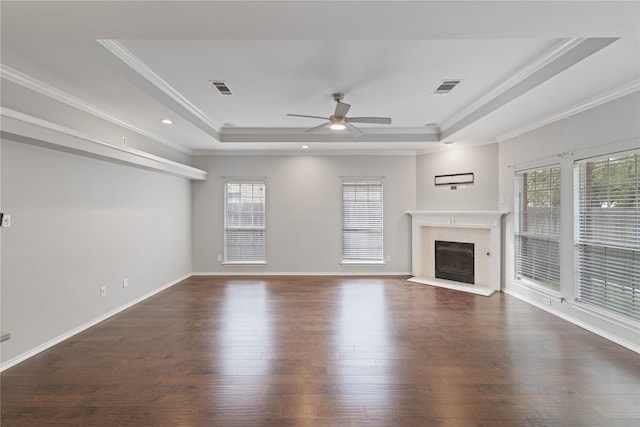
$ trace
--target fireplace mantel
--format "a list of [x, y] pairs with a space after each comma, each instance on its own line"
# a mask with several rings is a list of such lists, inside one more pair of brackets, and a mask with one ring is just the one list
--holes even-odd
[[[501, 217], [508, 213], [504, 211], [406, 211], [412, 218], [412, 271], [413, 277], [411, 281], [488, 296], [500, 290], [501, 264], [501, 244], [502, 224]], [[439, 240], [466, 241], [473, 241], [476, 246], [476, 271], [480, 273], [477, 282], [473, 285], [435, 278], [433, 264], [434, 254], [433, 243], [435, 235]]]

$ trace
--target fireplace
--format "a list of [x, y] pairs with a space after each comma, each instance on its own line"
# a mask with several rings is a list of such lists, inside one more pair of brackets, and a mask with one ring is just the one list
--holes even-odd
[[458, 282], [471, 284], [475, 284], [474, 277], [474, 243], [455, 242], [435, 240], [435, 278], [451, 280]]
[[[409, 281], [488, 296], [500, 290], [501, 274], [501, 236], [502, 232], [501, 219], [506, 212], [498, 211], [407, 211], [412, 217], [412, 277]], [[466, 261], [457, 260], [453, 264], [453, 270], [460, 270], [463, 263], [472, 274], [465, 273], [466, 277], [443, 277], [440, 273], [436, 274], [436, 242], [458, 242], [472, 244], [471, 248], [467, 247]]]

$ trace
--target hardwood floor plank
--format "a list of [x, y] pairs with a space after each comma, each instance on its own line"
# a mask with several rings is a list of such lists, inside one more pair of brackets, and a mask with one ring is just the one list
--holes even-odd
[[213, 277], [195, 276], [2, 373], [0, 419], [2, 426], [259, 426], [264, 427], [311, 426], [388, 426], [615, 427], [640, 425], [640, 358], [637, 354], [506, 295], [500, 293], [488, 298], [407, 282], [399, 277]]

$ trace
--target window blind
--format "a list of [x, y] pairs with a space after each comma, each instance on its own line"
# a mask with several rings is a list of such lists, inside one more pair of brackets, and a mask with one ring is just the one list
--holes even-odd
[[559, 257], [560, 235], [560, 169], [558, 165], [527, 171], [516, 172], [515, 257], [516, 266], [515, 270], [517, 279], [527, 278], [537, 284], [558, 290], [560, 286], [560, 268]]
[[640, 215], [639, 200], [640, 184], [639, 175], [640, 149], [601, 157], [581, 160], [575, 163], [575, 177], [574, 181], [576, 198], [575, 221], [576, 227], [577, 287], [579, 300], [617, 313], [640, 319]]
[[227, 181], [225, 185], [225, 225], [224, 246], [225, 262], [265, 262], [265, 182], [257, 182]]
[[342, 211], [343, 221], [343, 261], [363, 261], [367, 262], [383, 261], [383, 186], [381, 181], [344, 181], [342, 185], [343, 201]]

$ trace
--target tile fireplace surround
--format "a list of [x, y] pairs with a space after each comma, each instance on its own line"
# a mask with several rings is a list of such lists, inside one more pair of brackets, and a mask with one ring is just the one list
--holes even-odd
[[[496, 211], [407, 211], [406, 213], [412, 216], [412, 272], [413, 276], [409, 281], [463, 291], [481, 295], [488, 296], [500, 290], [502, 252], [501, 251], [501, 239], [502, 231], [501, 218], [508, 212]], [[474, 243], [475, 249], [474, 265], [475, 273], [475, 281], [474, 285], [442, 279], [435, 278], [435, 240], [441, 240], [457, 242]]]

